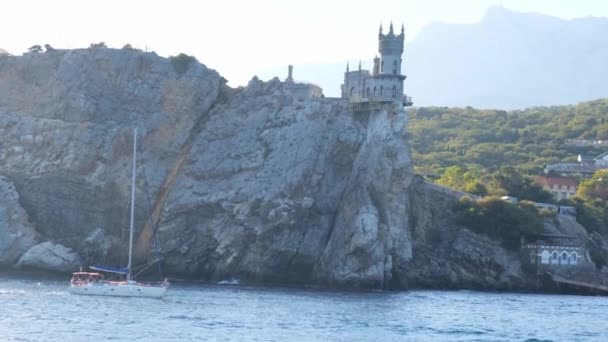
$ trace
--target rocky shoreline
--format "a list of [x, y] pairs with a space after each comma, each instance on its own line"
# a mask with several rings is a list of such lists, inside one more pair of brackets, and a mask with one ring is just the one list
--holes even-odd
[[[169, 277], [215, 282], [237, 278], [244, 284], [289, 284], [331, 288], [362, 289], [450, 288], [523, 291], [540, 289], [527, 280], [516, 252], [506, 250], [496, 242], [457, 226], [452, 208], [460, 195], [415, 177], [406, 134], [407, 114], [401, 106], [389, 106], [367, 113], [356, 113], [341, 99], [319, 98], [300, 100], [289, 85], [276, 79], [264, 83], [254, 78], [245, 88], [231, 89], [217, 72], [195, 62], [179, 73], [170, 60], [142, 51], [95, 48], [0, 57], [0, 194], [0, 268], [30, 268], [66, 272], [94, 263], [120, 264], [125, 258], [129, 179], [130, 133], [136, 126], [142, 135], [136, 196], [137, 252], [140, 263], [152, 257], [150, 241], [155, 226], [164, 268]], [[563, 220], [547, 226], [563, 233], [587, 235], [580, 224]]]

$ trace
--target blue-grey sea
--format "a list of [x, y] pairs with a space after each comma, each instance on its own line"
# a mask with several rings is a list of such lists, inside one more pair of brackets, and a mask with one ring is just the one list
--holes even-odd
[[460, 291], [360, 292], [343, 292], [277, 288], [267, 288], [227, 285], [175, 285], [171, 287], [166, 298], [161, 300], [150, 299], [95, 297], [71, 295], [66, 290], [69, 281], [30, 279], [0, 275], [0, 341], [274, 341], [608, 341], [608, 297], [594, 297], [567, 295], [546, 295]]

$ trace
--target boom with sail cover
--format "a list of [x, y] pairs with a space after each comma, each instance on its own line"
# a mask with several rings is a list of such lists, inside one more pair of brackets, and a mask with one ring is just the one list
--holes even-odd
[[93, 270], [111, 273], [113, 273], [125, 275], [128, 273], [128, 268], [122, 268], [107, 266], [96, 265], [94, 266], [89, 266], [89, 268]]

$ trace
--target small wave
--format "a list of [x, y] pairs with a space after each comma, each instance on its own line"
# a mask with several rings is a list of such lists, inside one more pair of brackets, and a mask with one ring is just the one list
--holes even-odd
[[460, 329], [445, 329], [441, 330], [434, 330], [441, 334], [449, 334], [447, 335], [456, 334], [463, 334], [478, 335], [482, 335], [487, 334], [487, 332], [478, 330]]
[[203, 316], [195, 315], [172, 315], [168, 316], [169, 319], [182, 320], [199, 321], [204, 319], [204, 317]]
[[27, 292], [23, 290], [11, 289], [0, 289], [0, 295], [11, 295], [20, 294], [24, 294]]
[[238, 279], [232, 278], [228, 280], [223, 280], [218, 282], [217, 284], [222, 285], [239, 285], [240, 281]]

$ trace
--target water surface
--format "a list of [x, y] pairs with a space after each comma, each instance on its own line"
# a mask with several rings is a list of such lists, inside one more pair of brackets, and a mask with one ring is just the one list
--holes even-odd
[[36, 280], [0, 276], [0, 341], [269, 341], [608, 341], [608, 297], [593, 297], [562, 295], [504, 294], [464, 291], [427, 291], [358, 293], [275, 288], [263, 288], [223, 285], [174, 285], [165, 299], [121, 298], [70, 295], [66, 290], [68, 281]]

